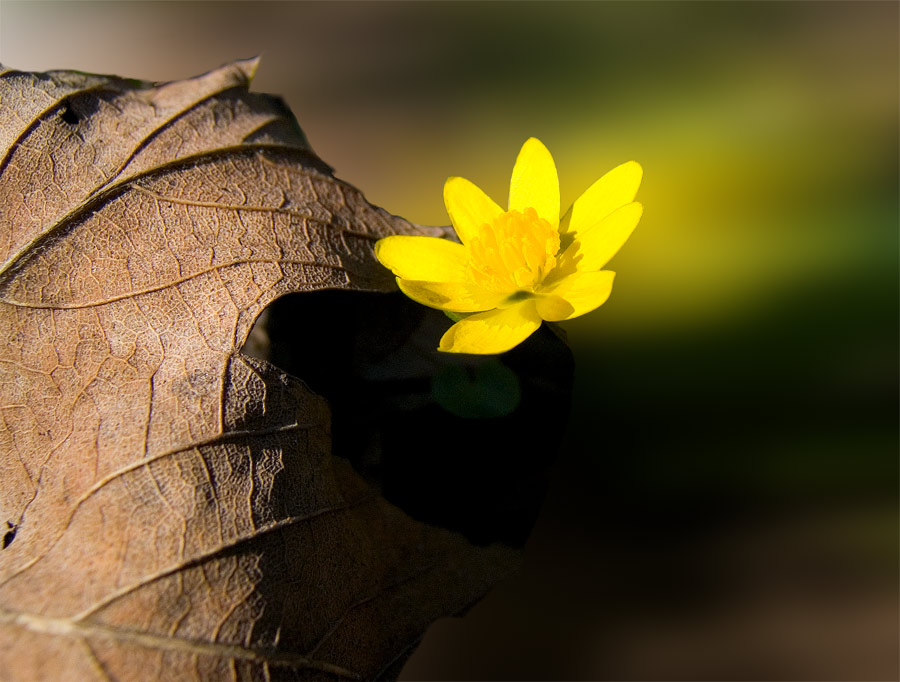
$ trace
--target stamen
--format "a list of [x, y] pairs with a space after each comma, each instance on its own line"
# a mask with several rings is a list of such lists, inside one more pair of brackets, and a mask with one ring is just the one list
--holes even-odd
[[493, 291], [512, 293], [519, 290], [533, 291], [556, 266], [556, 257], [560, 248], [559, 234], [547, 221], [539, 217], [534, 209], [530, 207], [522, 211], [514, 210], [503, 213], [490, 224], [482, 225], [477, 235], [469, 244], [469, 273], [472, 280], [480, 286]]

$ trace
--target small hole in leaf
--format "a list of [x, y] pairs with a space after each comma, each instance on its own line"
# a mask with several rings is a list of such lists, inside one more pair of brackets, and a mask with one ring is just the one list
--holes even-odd
[[2, 541], [2, 546], [0, 549], [5, 549], [12, 543], [15, 538], [18, 527], [17, 525], [7, 521], [7, 525], [9, 529], [4, 535]]
[[79, 116], [72, 108], [69, 103], [66, 103], [62, 111], [61, 115], [61, 119], [68, 124], [73, 125], [77, 124], [80, 120]]

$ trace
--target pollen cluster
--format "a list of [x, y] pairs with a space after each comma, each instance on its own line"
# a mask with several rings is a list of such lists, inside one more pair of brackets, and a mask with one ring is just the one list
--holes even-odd
[[557, 265], [556, 257], [560, 248], [559, 234], [548, 221], [538, 216], [534, 208], [528, 207], [524, 211], [512, 210], [502, 213], [491, 222], [481, 225], [475, 237], [467, 244], [469, 253], [468, 272], [473, 282], [486, 289], [499, 293], [534, 292], [546, 276]]

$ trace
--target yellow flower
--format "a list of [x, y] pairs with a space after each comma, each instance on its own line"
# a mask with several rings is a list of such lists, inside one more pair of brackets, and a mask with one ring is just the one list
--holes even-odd
[[557, 321], [578, 317], [602, 305], [610, 295], [614, 273], [602, 269], [629, 237], [641, 217], [642, 206], [634, 200], [643, 171], [634, 160], [616, 167], [591, 185], [560, 220], [560, 196], [556, 166], [547, 148], [536, 137], [526, 140], [512, 170], [508, 209], [504, 211], [478, 187], [461, 177], [449, 177], [444, 186], [444, 202], [461, 244], [440, 238], [416, 236], [390, 236], [375, 243], [376, 258], [396, 275], [400, 290], [421, 304], [453, 313], [466, 314], [442, 336], [440, 351], [476, 354], [497, 354], [511, 349], [537, 330], [542, 320]]

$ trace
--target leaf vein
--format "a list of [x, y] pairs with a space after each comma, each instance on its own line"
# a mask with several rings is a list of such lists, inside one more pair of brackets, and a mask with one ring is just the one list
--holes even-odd
[[77, 622], [83, 621], [112, 603], [146, 586], [172, 575], [194, 567], [200, 568], [205, 580], [204, 564], [241, 546], [258, 540], [264, 536], [291, 526], [308, 521], [325, 514], [346, 510], [375, 500], [375, 495], [366, 495], [339, 505], [322, 508], [305, 515], [288, 517], [267, 525], [258, 527], [253, 533], [239, 536], [212, 549], [188, 560], [179, 562], [147, 576], [110, 594], [95, 604], [72, 617], [72, 621]]
[[305, 425], [296, 423], [255, 431], [249, 430], [235, 431], [219, 434], [210, 438], [186, 444], [142, 458], [105, 476], [90, 487], [77, 499], [70, 510], [62, 531], [52, 541], [47, 544], [41, 552], [0, 582], [1, 587], [45, 558], [64, 535], [66, 529], [70, 526], [75, 515], [83, 504], [105, 486], [117, 479], [135, 470], [148, 465], [153, 462], [191, 450], [246, 438], [255, 438], [300, 430], [308, 429], [311, 425]]
[[177, 652], [199, 656], [203, 655], [247, 661], [253, 663], [276, 665], [298, 669], [312, 669], [350, 679], [358, 680], [361, 676], [356, 672], [326, 661], [312, 659], [302, 654], [259, 647], [250, 647], [155, 634], [89, 622], [77, 622], [70, 619], [52, 618], [31, 614], [0, 609], [0, 622], [24, 628], [32, 632], [52, 636], [63, 636], [81, 639], [89, 638], [110, 640], [145, 648]]
[[31, 303], [4, 298], [0, 298], [0, 302], [17, 307], [29, 309], [71, 310], [93, 308], [124, 300], [157, 292], [179, 285], [202, 276], [229, 268], [255, 263], [268, 264], [276, 264], [303, 265], [342, 272], [346, 272], [345, 268], [312, 260], [288, 259], [254, 259], [248, 258], [218, 265], [161, 285], [140, 290], [129, 292], [98, 301], [90, 301], [85, 303], [69, 304], [51, 304]]

